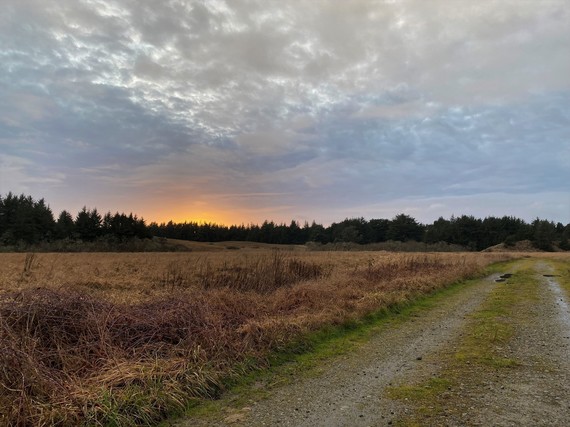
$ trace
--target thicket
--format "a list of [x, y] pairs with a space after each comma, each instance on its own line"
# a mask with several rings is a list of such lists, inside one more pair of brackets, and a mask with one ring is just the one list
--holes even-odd
[[157, 250], [166, 250], [163, 246], [134, 244], [126, 246], [125, 242], [156, 237], [207, 242], [232, 241], [248, 241], [278, 244], [305, 244], [310, 241], [321, 245], [353, 243], [366, 245], [389, 242], [418, 242], [450, 248], [460, 247], [464, 250], [481, 250], [504, 242], [508, 246], [523, 240], [530, 240], [536, 248], [549, 251], [554, 250], [556, 246], [564, 250], [569, 250], [570, 226], [537, 218], [531, 224], [512, 216], [477, 218], [466, 215], [445, 219], [441, 217], [431, 224], [422, 224], [409, 215], [400, 214], [391, 219], [378, 219], [350, 218], [326, 227], [315, 222], [300, 224], [293, 220], [288, 224], [266, 221], [261, 225], [256, 224], [227, 226], [211, 223], [183, 222], [151, 223], [147, 225], [143, 219], [131, 214], [118, 213], [101, 215], [97, 210], [84, 207], [74, 218], [68, 211], [62, 211], [56, 220], [44, 199], [36, 200], [29, 196], [9, 194], [0, 198], [0, 246], [24, 250], [30, 245], [41, 243], [61, 242], [50, 250], [72, 250], [82, 247], [74, 242], [91, 243], [84, 248], [95, 247], [104, 250], [113, 250], [120, 247], [142, 250], [148, 246]]

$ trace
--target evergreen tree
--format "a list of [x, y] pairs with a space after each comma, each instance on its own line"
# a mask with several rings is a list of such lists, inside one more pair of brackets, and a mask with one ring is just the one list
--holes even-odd
[[84, 206], [78, 214], [75, 221], [75, 228], [80, 239], [84, 241], [93, 241], [101, 234], [101, 229], [102, 219], [100, 215], [97, 211], [97, 209], [89, 210]]
[[75, 225], [71, 214], [64, 209], [60, 214], [57, 220], [55, 230], [55, 235], [57, 239], [64, 239], [68, 238], [69, 239], [74, 238], [75, 232]]
[[424, 237], [424, 241], [430, 244], [442, 242], [452, 243], [452, 226], [451, 221], [447, 220], [442, 217], [440, 217], [430, 225], [427, 226]]
[[402, 213], [393, 218], [388, 227], [387, 234], [388, 240], [400, 241], [404, 242], [410, 240], [421, 241], [423, 237], [423, 227], [412, 217]]
[[369, 227], [371, 231], [371, 242], [384, 242], [388, 240], [388, 231], [390, 224], [390, 220], [386, 219], [371, 219], [369, 222]]
[[532, 224], [534, 231], [533, 245], [537, 248], [542, 250], [549, 251], [553, 251], [553, 242], [555, 238], [556, 234], [556, 226], [551, 222], [545, 220], [541, 220], [537, 218]]
[[330, 240], [326, 231], [325, 227], [313, 221], [309, 228], [308, 241], [316, 242], [325, 244], [329, 242]]
[[36, 201], [30, 196], [21, 195], [17, 196], [10, 192], [4, 198], [0, 198], [0, 243], [11, 245], [21, 242], [29, 244], [37, 243], [43, 241], [48, 241], [53, 238], [55, 223], [52, 212], [43, 199]]

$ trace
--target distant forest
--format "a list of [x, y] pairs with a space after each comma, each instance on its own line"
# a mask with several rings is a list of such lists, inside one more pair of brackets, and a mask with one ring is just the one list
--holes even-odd
[[428, 244], [443, 243], [461, 246], [468, 250], [481, 250], [500, 243], [513, 246], [517, 241], [530, 240], [536, 248], [549, 251], [554, 249], [554, 245], [564, 250], [569, 250], [570, 224], [565, 225], [538, 218], [531, 223], [511, 216], [478, 218], [465, 215], [448, 219], [440, 218], [431, 224], [422, 224], [409, 215], [400, 214], [391, 219], [375, 219], [353, 218], [334, 223], [327, 227], [314, 222], [301, 224], [295, 221], [285, 224], [278, 224], [267, 220], [261, 225], [254, 224], [225, 226], [212, 223], [185, 222], [151, 223], [147, 225], [138, 215], [108, 212], [103, 215], [95, 209], [84, 208], [74, 215], [64, 210], [55, 218], [49, 206], [44, 199], [35, 200], [30, 196], [9, 194], [0, 197], [0, 245], [9, 248], [24, 248], [31, 245], [65, 241], [70, 242], [104, 242], [110, 245], [155, 237], [208, 242], [231, 241], [248, 241], [281, 244], [303, 244], [314, 242], [318, 244], [337, 243], [351, 243], [366, 244], [392, 241], [405, 242], [410, 241], [423, 242]]

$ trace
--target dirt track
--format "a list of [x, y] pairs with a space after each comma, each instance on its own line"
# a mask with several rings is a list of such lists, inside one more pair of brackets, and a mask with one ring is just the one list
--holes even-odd
[[[514, 326], [514, 335], [500, 351], [504, 356], [516, 361], [520, 364], [512, 369], [477, 372], [467, 372], [464, 392], [451, 397], [450, 402], [455, 408], [446, 414], [441, 413], [431, 421], [433, 425], [528, 426], [567, 426], [570, 422], [570, 313], [568, 307], [568, 295], [560, 286], [555, 278], [543, 276], [553, 274], [552, 267], [542, 262], [535, 262], [534, 267], [537, 283], [533, 295], [528, 295], [517, 304], [515, 312], [507, 321]], [[507, 285], [517, 287], [516, 281]]]
[[567, 425], [570, 415], [570, 317], [567, 295], [554, 278], [542, 277], [552, 272], [547, 264], [534, 261], [537, 280], [530, 295], [520, 295], [513, 316], [503, 320], [513, 326], [514, 333], [505, 346], [497, 349], [502, 355], [516, 361], [518, 367], [511, 369], [465, 368], [459, 373], [460, 383], [429, 404], [426, 417], [417, 402], [388, 398], [387, 388], [404, 384], [418, 384], [446, 371], [454, 353], [470, 333], [471, 314], [478, 312], [498, 286], [510, 286], [513, 292], [519, 292], [514, 281], [496, 283], [496, 275], [458, 290], [429, 310], [421, 310], [407, 321], [389, 324], [357, 351], [332, 360], [317, 377], [300, 379], [280, 388], [273, 389], [269, 398], [220, 413], [216, 419], [187, 419], [178, 426], [340, 426], [380, 426], [420, 421], [420, 425], [499, 425], [504, 426]]

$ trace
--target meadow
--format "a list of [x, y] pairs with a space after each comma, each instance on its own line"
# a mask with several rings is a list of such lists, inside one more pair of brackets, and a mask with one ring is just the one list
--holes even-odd
[[265, 365], [271, 353], [297, 347], [304, 352], [303, 338], [326, 327], [358, 321], [368, 315], [399, 306], [461, 280], [479, 275], [491, 263], [513, 258], [509, 253], [451, 253], [317, 252], [248, 246], [226, 245], [211, 251], [183, 253], [82, 253], [0, 254], [0, 425], [28, 426], [55, 425], [152, 425], [199, 399], [217, 398], [229, 380]]

